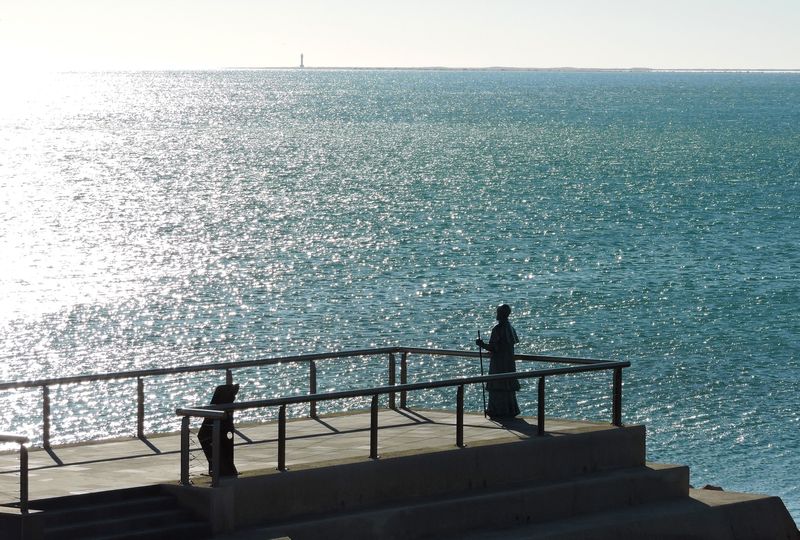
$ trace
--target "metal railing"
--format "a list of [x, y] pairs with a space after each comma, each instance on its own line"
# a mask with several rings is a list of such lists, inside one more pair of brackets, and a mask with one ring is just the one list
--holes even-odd
[[176, 414], [182, 416], [180, 440], [181, 454], [181, 485], [189, 485], [190, 441], [190, 422], [191, 418], [198, 418], [211, 419], [213, 423], [211, 443], [212, 447], [211, 465], [210, 469], [212, 472], [212, 486], [218, 486], [220, 465], [220, 454], [219, 450], [221, 442], [221, 421], [227, 417], [227, 413], [223, 411], [212, 410], [208, 409], [190, 408], [188, 409], [177, 409]]
[[19, 486], [20, 509], [22, 513], [28, 513], [29, 507], [28, 495], [29, 493], [29, 478], [28, 473], [29, 469], [28, 462], [28, 451], [25, 445], [29, 442], [28, 437], [16, 434], [0, 433], [0, 443], [14, 443], [19, 445], [20, 458]]
[[[394, 363], [390, 356], [390, 386], [268, 399], [207, 406], [203, 408], [183, 408], [176, 410], [176, 414], [182, 417], [181, 442], [181, 484], [189, 485], [189, 424], [192, 417], [213, 419], [213, 433], [211, 453], [212, 488], [219, 484], [219, 450], [222, 419], [235, 411], [279, 406], [278, 430], [277, 469], [286, 471], [286, 406], [290, 405], [360, 397], [371, 397], [370, 416], [370, 459], [378, 459], [378, 396], [390, 395], [390, 408], [396, 408], [392, 396], [401, 393], [401, 408], [406, 408], [405, 399], [407, 392], [440, 388], [457, 387], [456, 400], [456, 446], [464, 447], [464, 386], [496, 381], [538, 378], [537, 432], [540, 436], [545, 434], [545, 378], [551, 376], [609, 370], [613, 370], [612, 397], [612, 425], [622, 426], [622, 369], [630, 366], [630, 362], [625, 361], [619, 362], [583, 359], [570, 359], [536, 356], [529, 356], [523, 359], [562, 362], [574, 360], [577, 366], [469, 377], [414, 383], [407, 383], [403, 375], [400, 384], [395, 384], [392, 374]], [[478, 356], [471, 353], [425, 349], [404, 349], [403, 366], [408, 352], [441, 354], [465, 356]]]
[[[51, 404], [50, 387], [73, 385], [90, 382], [130, 380], [136, 380], [136, 409], [137, 413], [136, 436], [141, 439], [145, 437], [146, 406], [144, 389], [145, 379], [181, 374], [215, 371], [225, 371], [227, 384], [232, 384], [234, 370], [289, 363], [307, 363], [309, 368], [308, 377], [308, 395], [317, 395], [317, 361], [383, 355], [388, 355], [388, 374], [387, 383], [391, 386], [397, 384], [397, 355], [400, 355], [399, 384], [408, 383], [408, 354], [414, 354], [476, 358], [480, 355], [476, 352], [399, 346], [368, 349], [258, 359], [245, 361], [212, 363], [196, 365], [105, 373], [0, 383], [0, 391], [27, 388], [41, 388], [42, 398], [42, 447], [51, 448]], [[606, 364], [604, 360], [517, 354], [515, 360], [588, 365]], [[406, 408], [408, 390], [397, 390], [389, 393], [390, 408], [396, 406], [396, 394], [399, 393], [400, 407]], [[317, 417], [317, 401], [310, 401], [309, 417]]]

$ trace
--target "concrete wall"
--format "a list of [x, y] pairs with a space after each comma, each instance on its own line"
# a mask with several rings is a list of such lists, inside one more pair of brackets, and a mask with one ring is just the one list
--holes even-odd
[[269, 473], [265, 475], [224, 480], [219, 488], [170, 488], [201, 516], [211, 516], [214, 530], [220, 532], [289, 519], [295, 516], [310, 516], [336, 511], [348, 511], [417, 498], [450, 495], [523, 483], [545, 482], [602, 471], [645, 466], [645, 426], [630, 426], [617, 429], [594, 431], [566, 436], [551, 435], [498, 444], [475, 446], [430, 453], [352, 462], [323, 468]]
[[688, 468], [682, 466], [638, 467], [580, 476], [562, 481], [531, 484], [492, 490], [473, 490], [461, 495], [422, 499], [351, 513], [331, 513], [317, 519], [310, 518], [259, 528], [258, 534], [263, 538], [288, 536], [295, 540], [316, 539], [321, 537], [354, 540], [406, 540], [414, 538], [461, 538], [477, 531], [496, 530], [568, 520], [587, 514], [604, 514], [639, 505], [654, 504], [685, 498], [688, 491]]

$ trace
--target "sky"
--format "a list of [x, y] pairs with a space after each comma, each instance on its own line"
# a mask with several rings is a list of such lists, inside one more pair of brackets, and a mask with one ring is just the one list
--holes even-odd
[[0, 0], [0, 68], [39, 70], [192, 69], [239, 67], [289, 67], [298, 65], [302, 52], [308, 67], [551, 67], [691, 69], [800, 69], [800, 0], [401, 0], [99, 0]]

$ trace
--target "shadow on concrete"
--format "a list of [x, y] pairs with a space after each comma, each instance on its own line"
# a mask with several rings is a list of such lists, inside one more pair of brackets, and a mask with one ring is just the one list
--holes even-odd
[[[51, 468], [68, 465], [83, 465], [102, 462], [122, 461], [145, 457], [155, 454], [160, 455], [180, 454], [180, 450], [161, 450], [146, 437], [136, 439], [147, 445], [148, 453], [134, 453], [130, 455], [111, 457], [102, 457], [64, 462], [51, 447], [43, 449], [53, 461], [54, 465], [47, 465], [29, 468], [31, 471]], [[528, 423], [526, 419], [516, 418], [501, 422], [496, 421], [489, 425], [485, 424], [481, 425], [465, 422], [464, 426], [483, 427], [490, 429], [505, 429], [509, 431], [532, 436], [537, 434], [537, 425]], [[378, 426], [380, 431], [423, 424], [451, 424], [451, 421], [443, 422], [434, 420], [417, 411], [397, 408], [396, 412], [409, 420], [398, 424]], [[371, 429], [368, 425], [345, 430], [340, 429], [316, 417], [315, 421], [327, 428], [330, 432], [325, 432], [292, 436], [287, 433], [287, 440], [293, 440], [310, 439], [329, 436], [331, 432], [338, 434], [367, 433]], [[234, 443], [236, 447], [252, 444], [277, 443], [277, 438], [272, 437], [260, 439], [249, 437], [236, 430], [237, 434], [242, 438], [243, 442]], [[193, 447], [190, 452], [195, 453], [201, 450]]]
[[[122, 461], [151, 456], [152, 453], [135, 454], [123, 456], [109, 457], [99, 457], [95, 459], [78, 460], [65, 463], [50, 449], [46, 449], [47, 452], [55, 462], [55, 464], [35, 467], [30, 467], [28, 471], [44, 470], [54, 468], [61, 466], [67, 466], [84, 465], [96, 463]], [[164, 452], [164, 455], [175, 454], [180, 454], [179, 450]], [[195, 449], [191, 449], [190, 452], [200, 452], [199, 448]]]
[[247, 436], [237, 429], [233, 428], [233, 433], [237, 435], [247, 443], [253, 443], [253, 440], [251, 439]]
[[162, 454], [161, 450], [157, 447], [151, 442], [150, 442], [146, 436], [138, 438], [142, 442], [151, 450], [156, 454]]
[[414, 421], [416, 423], [434, 423], [431, 419], [419, 413], [408, 408], [398, 408], [394, 411], [409, 419]]
[[51, 446], [48, 446], [44, 448], [44, 449], [57, 466], [63, 466], [64, 464], [63, 462], [54, 451]]
[[340, 433], [340, 430], [328, 423], [318, 417], [317, 417], [312, 418], [312, 419], [326, 428], [330, 431], [334, 433]]
[[[388, 425], [379, 425], [379, 431], [411, 426], [427, 423], [435, 424], [438, 423], [421, 415], [411, 416], [402, 414], [411, 420], [410, 422]], [[338, 434], [363, 433], [370, 431], [370, 425], [344, 430], [339, 429], [317, 418], [313, 419], [333, 432]], [[320, 433], [315, 433], [299, 435], [291, 435], [287, 432], [286, 441], [295, 440], [311, 439], [330, 436], [329, 432], [322, 432]], [[278, 441], [277, 437], [266, 438], [253, 440], [248, 443], [236, 443], [235, 446], [239, 446], [247, 444], [252, 444], [275, 443]]]
[[[529, 438], [535, 437], [539, 436], [538, 431], [538, 424], [534, 423], [529, 423], [528, 419], [522, 418], [509, 418], [507, 419], [493, 419], [492, 423], [512, 433], [516, 433], [527, 436]], [[549, 433], [545, 432], [542, 436], [549, 436]]]

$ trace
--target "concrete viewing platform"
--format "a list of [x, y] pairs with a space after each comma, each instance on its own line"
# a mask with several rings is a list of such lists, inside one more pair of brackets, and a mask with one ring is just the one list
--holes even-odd
[[[151, 435], [143, 440], [136, 438], [89, 442], [43, 449], [31, 449], [29, 455], [31, 500], [166, 483], [178, 483], [180, 458], [179, 433]], [[287, 465], [292, 470], [326, 466], [353, 460], [368, 460], [370, 416], [367, 412], [322, 416], [317, 419], [299, 418], [290, 420], [287, 429]], [[455, 444], [455, 414], [447, 411], [387, 409], [379, 412], [379, 448], [382, 456], [429, 452], [453, 448]], [[235, 463], [241, 476], [277, 472], [277, 428], [274, 422], [254, 424], [236, 424]], [[467, 445], [492, 444], [536, 437], [536, 418], [521, 418], [503, 424], [485, 418], [478, 414], [465, 414], [464, 439]], [[19, 464], [17, 451], [0, 453], [0, 505], [14, 502], [17, 490]], [[616, 429], [609, 424], [570, 420], [548, 419], [548, 436], [562, 436], [589, 431]], [[192, 472], [194, 483], [208, 484], [207, 463], [198, 444], [192, 446], [193, 453]]]
[[295, 540], [308, 538], [389, 539], [429, 538], [492, 539], [546, 539], [693, 538], [701, 539], [800, 538], [797, 528], [778, 497], [690, 489], [688, 466], [646, 463], [645, 427], [549, 418], [542, 436], [534, 416], [499, 423], [477, 414], [464, 414], [464, 447], [457, 447], [455, 411], [379, 409], [378, 459], [370, 459], [370, 411], [289, 420], [286, 431], [286, 471], [278, 471], [278, 423], [236, 424], [235, 463], [240, 475], [221, 478], [218, 487], [211, 487], [208, 465], [194, 434], [190, 469], [192, 485], [180, 485], [180, 437], [178, 433], [30, 450], [30, 514], [22, 514], [11, 506], [18, 483], [18, 452], [0, 453], [0, 491], [5, 500], [0, 508], [0, 538], [32, 540], [188, 539], [249, 540], [289, 537]]

